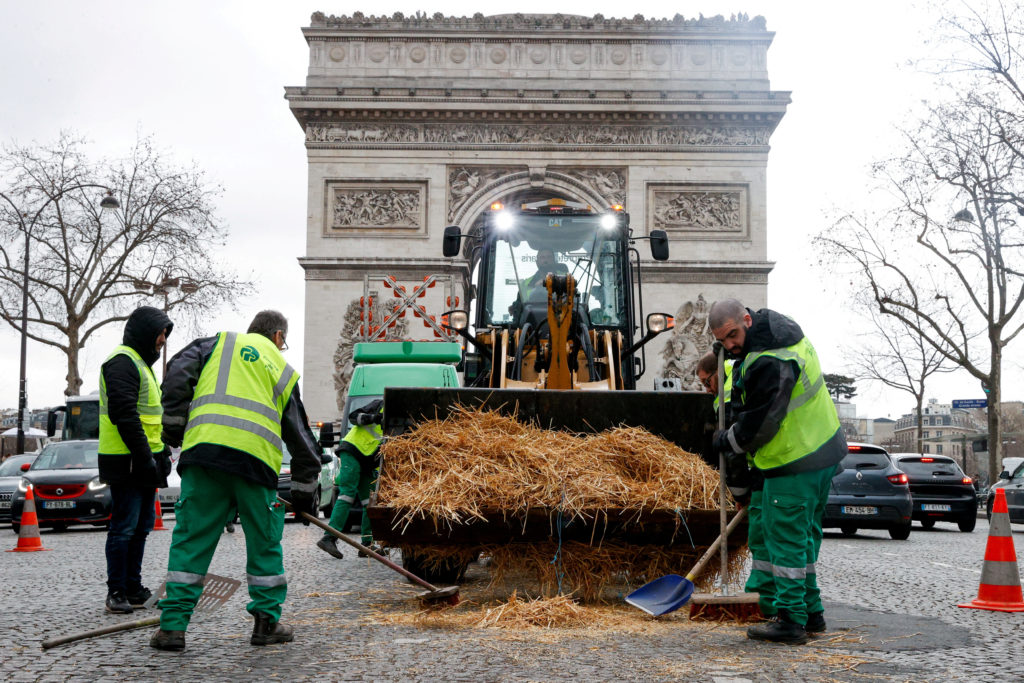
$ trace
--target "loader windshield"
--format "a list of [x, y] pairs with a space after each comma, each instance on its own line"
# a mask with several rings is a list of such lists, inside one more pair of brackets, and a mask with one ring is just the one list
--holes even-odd
[[573, 274], [580, 303], [589, 314], [591, 327], [619, 327], [625, 322], [623, 281], [624, 239], [619, 232], [601, 227], [601, 215], [552, 215], [516, 214], [512, 225], [503, 231], [495, 231], [486, 266], [490, 283], [486, 305], [486, 321], [492, 325], [506, 325], [515, 323], [516, 312], [523, 303], [547, 303], [547, 294], [544, 282], [547, 274]]

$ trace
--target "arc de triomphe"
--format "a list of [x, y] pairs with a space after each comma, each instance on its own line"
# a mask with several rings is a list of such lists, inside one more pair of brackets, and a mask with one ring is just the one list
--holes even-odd
[[434, 273], [452, 273], [459, 284], [468, 278], [468, 263], [441, 257], [441, 231], [452, 223], [467, 231], [492, 202], [559, 196], [602, 207], [624, 203], [636, 236], [661, 228], [670, 234], [670, 261], [643, 263], [644, 310], [676, 313], [678, 327], [649, 344], [641, 387], [649, 389], [655, 377], [676, 376], [692, 382], [692, 364], [709, 342], [704, 326], [708, 302], [733, 295], [753, 307], [764, 306], [771, 263], [766, 260], [766, 171], [770, 136], [790, 103], [789, 93], [771, 91], [765, 58], [773, 37], [763, 18], [621, 19], [564, 15], [432, 16], [326, 16], [318, 11], [303, 32], [310, 48], [306, 85], [285, 88], [289, 106], [304, 131], [309, 164], [307, 250], [300, 262], [306, 276], [304, 398], [311, 420], [336, 419], [338, 383], [344, 383], [355, 305], [362, 293], [364, 272], [388, 272], [407, 282]]

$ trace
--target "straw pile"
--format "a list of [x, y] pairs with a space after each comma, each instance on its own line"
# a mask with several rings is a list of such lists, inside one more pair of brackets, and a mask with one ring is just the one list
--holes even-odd
[[508, 601], [503, 604], [487, 609], [476, 625], [480, 627], [496, 627], [516, 629], [535, 627], [546, 628], [579, 628], [587, 625], [589, 617], [588, 611], [580, 607], [577, 602], [566, 596], [558, 596], [551, 598], [521, 599], [517, 592], [513, 592]]
[[511, 515], [538, 508], [561, 509], [566, 519], [588, 516], [586, 510], [613, 508], [638, 511], [656, 509], [681, 510], [718, 508], [718, 474], [699, 457], [641, 428], [623, 427], [592, 435], [581, 435], [542, 428], [493, 411], [481, 412], [461, 406], [443, 420], [427, 420], [408, 433], [388, 440], [382, 447], [383, 462], [377, 504], [406, 510], [404, 522], [418, 516], [452, 524], [462, 524], [475, 519], [484, 520], [483, 509], [499, 509]]
[[[596, 520], [607, 510], [618, 508], [634, 514], [639, 522], [646, 511], [663, 510], [678, 512], [718, 509], [718, 474], [699, 457], [641, 428], [623, 427], [587, 435], [542, 428], [493, 411], [479, 411], [460, 406], [443, 420], [424, 421], [414, 430], [384, 442], [377, 504], [400, 512], [393, 523], [399, 529], [418, 518], [432, 520], [437, 529], [488, 521], [485, 512], [500, 511], [511, 526], [529, 510], [561, 511], [564, 523], [574, 519]], [[559, 545], [554, 528], [550, 542], [468, 546], [437, 545], [402, 547], [403, 553], [414, 551], [427, 565], [437, 568], [469, 563], [481, 554], [489, 558], [492, 584], [514, 585], [535, 596], [550, 597], [567, 591], [586, 603], [620, 598], [622, 592], [668, 573], [686, 574], [707, 547], [691, 545], [684, 519], [671, 543], [660, 545], [628, 544], [628, 539], [595, 538], [589, 543], [566, 540]], [[730, 579], [742, 570], [745, 554], [733, 552], [729, 565]], [[718, 573], [715, 561], [699, 583], [709, 586]]]

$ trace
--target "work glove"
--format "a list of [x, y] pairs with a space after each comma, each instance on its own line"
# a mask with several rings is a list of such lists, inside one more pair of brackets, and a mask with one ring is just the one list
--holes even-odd
[[165, 447], [159, 452], [154, 454], [157, 470], [161, 478], [166, 478], [171, 473], [173, 466], [171, 459], [171, 448], [165, 445]]
[[721, 452], [726, 454], [733, 453], [733, 449], [728, 438], [729, 429], [724, 430], [716, 430], [713, 437], [713, 451], [717, 453]]
[[316, 517], [316, 512], [314, 508], [314, 502], [312, 493], [310, 493], [294, 490], [291, 493], [291, 506], [296, 517], [303, 525], [308, 526], [310, 522], [300, 514], [304, 512], [312, 516]]
[[373, 424], [382, 424], [383, 416], [380, 412], [370, 413], [360, 411], [354, 414], [355, 419], [354, 421], [356, 425], [363, 426], [367, 426]]

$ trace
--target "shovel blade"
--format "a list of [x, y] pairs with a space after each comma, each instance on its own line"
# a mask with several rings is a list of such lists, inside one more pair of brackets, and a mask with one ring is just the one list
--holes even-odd
[[638, 588], [625, 597], [625, 601], [630, 604], [654, 616], [660, 616], [676, 610], [685, 605], [689, 600], [694, 590], [694, 584], [690, 580], [675, 574], [670, 574], [654, 580]]

